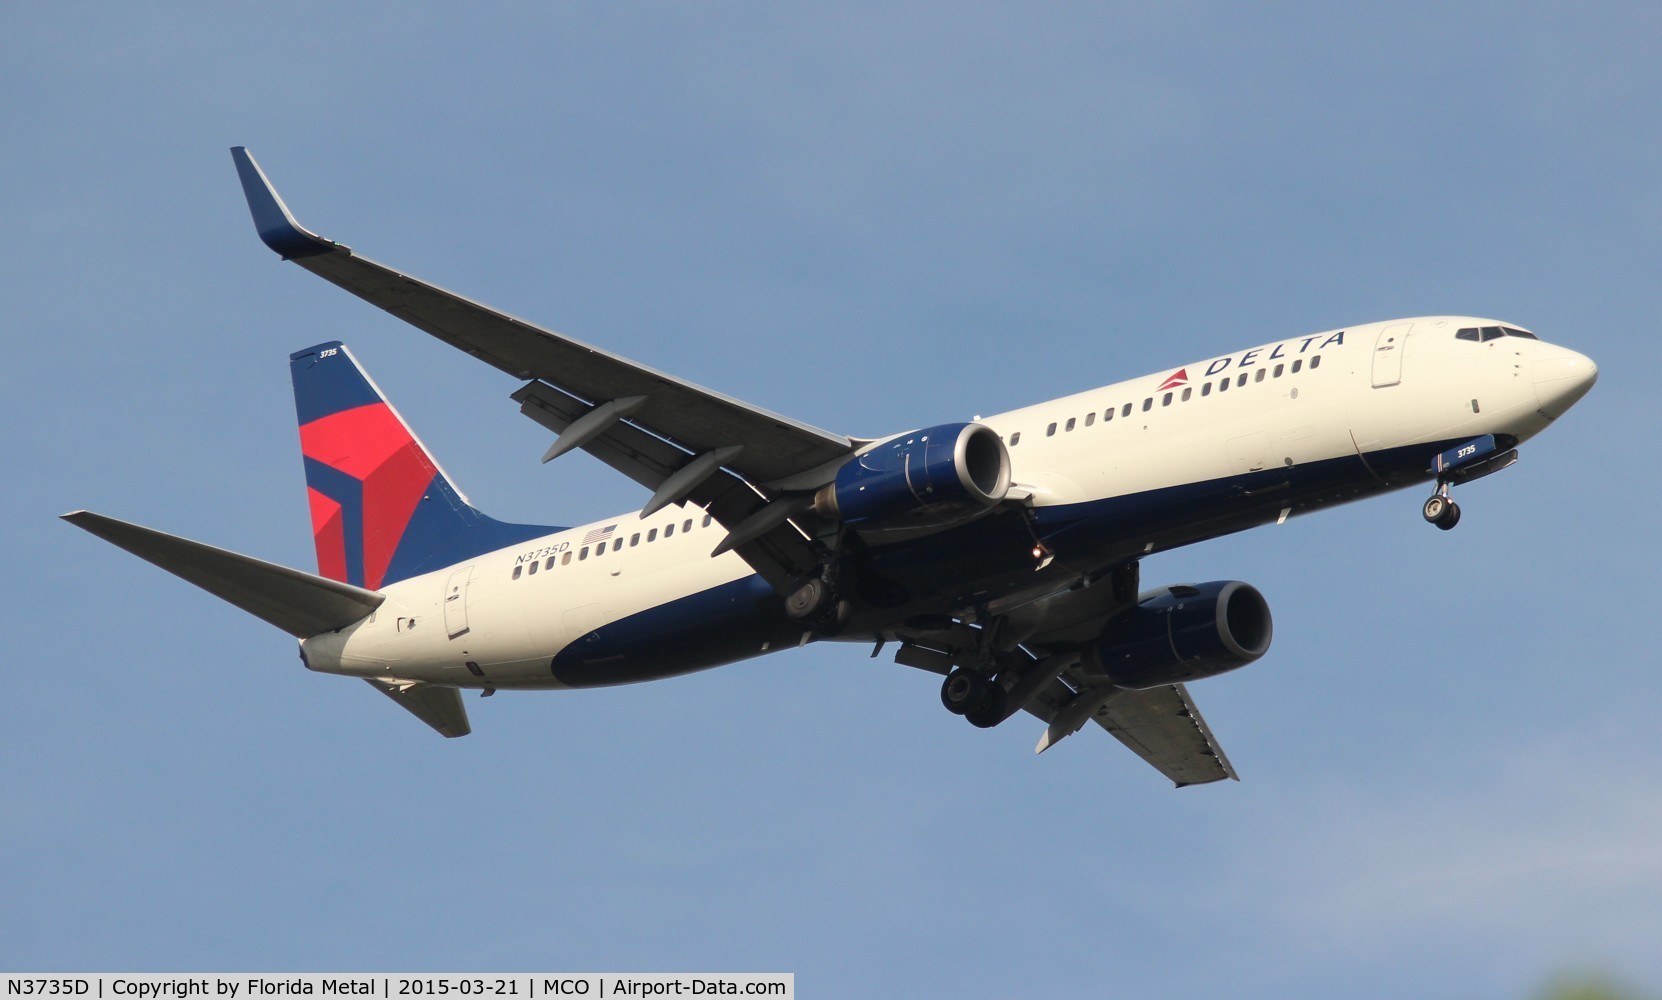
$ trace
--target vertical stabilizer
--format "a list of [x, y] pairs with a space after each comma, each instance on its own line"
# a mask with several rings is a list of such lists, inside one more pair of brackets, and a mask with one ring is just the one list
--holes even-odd
[[486, 516], [470, 505], [341, 342], [337, 340], [294, 353], [290, 361], [311, 518], [320, 575], [371, 590], [559, 530], [550, 526], [510, 524]]

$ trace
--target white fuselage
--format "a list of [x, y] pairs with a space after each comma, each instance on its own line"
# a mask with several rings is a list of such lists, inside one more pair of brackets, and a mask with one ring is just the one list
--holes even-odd
[[[1317, 467], [1334, 470], [1321, 487], [1324, 504], [1429, 480], [1429, 456], [1411, 450], [1494, 435], [1524, 441], [1543, 429], [1588, 389], [1597, 370], [1580, 354], [1524, 336], [1505, 336], [1482, 342], [1457, 339], [1456, 330], [1500, 324], [1466, 317], [1429, 317], [1360, 326], [1282, 341], [988, 417], [983, 421], [1006, 441], [1015, 495], [1039, 511], [1078, 508], [1081, 517], [1097, 516], [1113, 501], [1203, 484], [1256, 481], [1250, 477]], [[301, 643], [308, 667], [325, 672], [473, 687], [566, 687], [550, 662], [620, 623], [644, 622], [678, 602], [740, 586], [754, 572], [735, 552], [711, 557], [725, 530], [694, 507], [671, 507], [643, 520], [633, 512], [563, 531], [385, 587], [386, 602], [365, 621]], [[1279, 503], [1244, 490], [1215, 490], [1196, 512], [1194, 531], [1123, 538], [1125, 548], [1146, 552], [1245, 527], [1227, 520], [1250, 508], [1250, 524], [1276, 519]], [[725, 635], [718, 663], [776, 649], [792, 627], [781, 621], [747, 635]], [[1024, 600], [1068, 586], [1073, 576], [1039, 577], [1024, 567]], [[1290, 485], [1281, 518], [1310, 508]], [[720, 614], [725, 597], [686, 613]], [[641, 679], [623, 672], [615, 682]]]

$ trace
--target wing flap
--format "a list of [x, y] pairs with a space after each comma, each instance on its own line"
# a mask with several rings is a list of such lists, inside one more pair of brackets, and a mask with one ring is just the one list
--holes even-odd
[[135, 555], [191, 583], [298, 638], [307, 638], [354, 623], [374, 611], [385, 599], [382, 594], [84, 510], [62, 515], [62, 519]]
[[[656, 492], [699, 458], [633, 424], [633, 419], [617, 421], [579, 446], [586, 452], [649, 489]], [[788, 522], [734, 548], [775, 589], [782, 590], [816, 567], [819, 558], [804, 533]], [[678, 499], [701, 507], [731, 531], [769, 503], [766, 497], [719, 465], [712, 473], [697, 480]], [[532, 382], [513, 394], [525, 415], [560, 435], [595, 409], [546, 383]]]
[[1141, 691], [1081, 687], [1078, 691], [1058, 678], [1025, 705], [1026, 710], [1051, 725], [1036, 749], [1041, 752], [1072, 733], [1090, 719], [1179, 786], [1240, 779], [1182, 684]]
[[1092, 716], [1098, 724], [1180, 787], [1229, 779], [1240, 779], [1183, 686], [1179, 684], [1142, 691], [1118, 691]]

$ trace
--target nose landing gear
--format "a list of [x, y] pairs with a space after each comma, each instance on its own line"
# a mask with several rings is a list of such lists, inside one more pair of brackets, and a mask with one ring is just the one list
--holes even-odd
[[1426, 521], [1443, 530], [1452, 529], [1460, 520], [1460, 507], [1449, 497], [1450, 485], [1470, 482], [1509, 467], [1517, 461], [1516, 439], [1508, 437], [1498, 438], [1493, 435], [1484, 435], [1435, 456], [1429, 471], [1436, 476], [1437, 485], [1435, 493], [1423, 505], [1422, 514]]

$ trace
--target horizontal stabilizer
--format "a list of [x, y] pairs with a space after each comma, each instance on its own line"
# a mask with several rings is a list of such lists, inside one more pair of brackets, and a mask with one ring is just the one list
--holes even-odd
[[457, 688], [435, 686], [418, 682], [403, 682], [366, 678], [370, 685], [383, 693], [447, 739], [469, 735], [471, 728], [460, 692]]
[[162, 568], [298, 638], [306, 638], [346, 626], [367, 616], [385, 600], [382, 594], [87, 511], [76, 511], [61, 518]]

